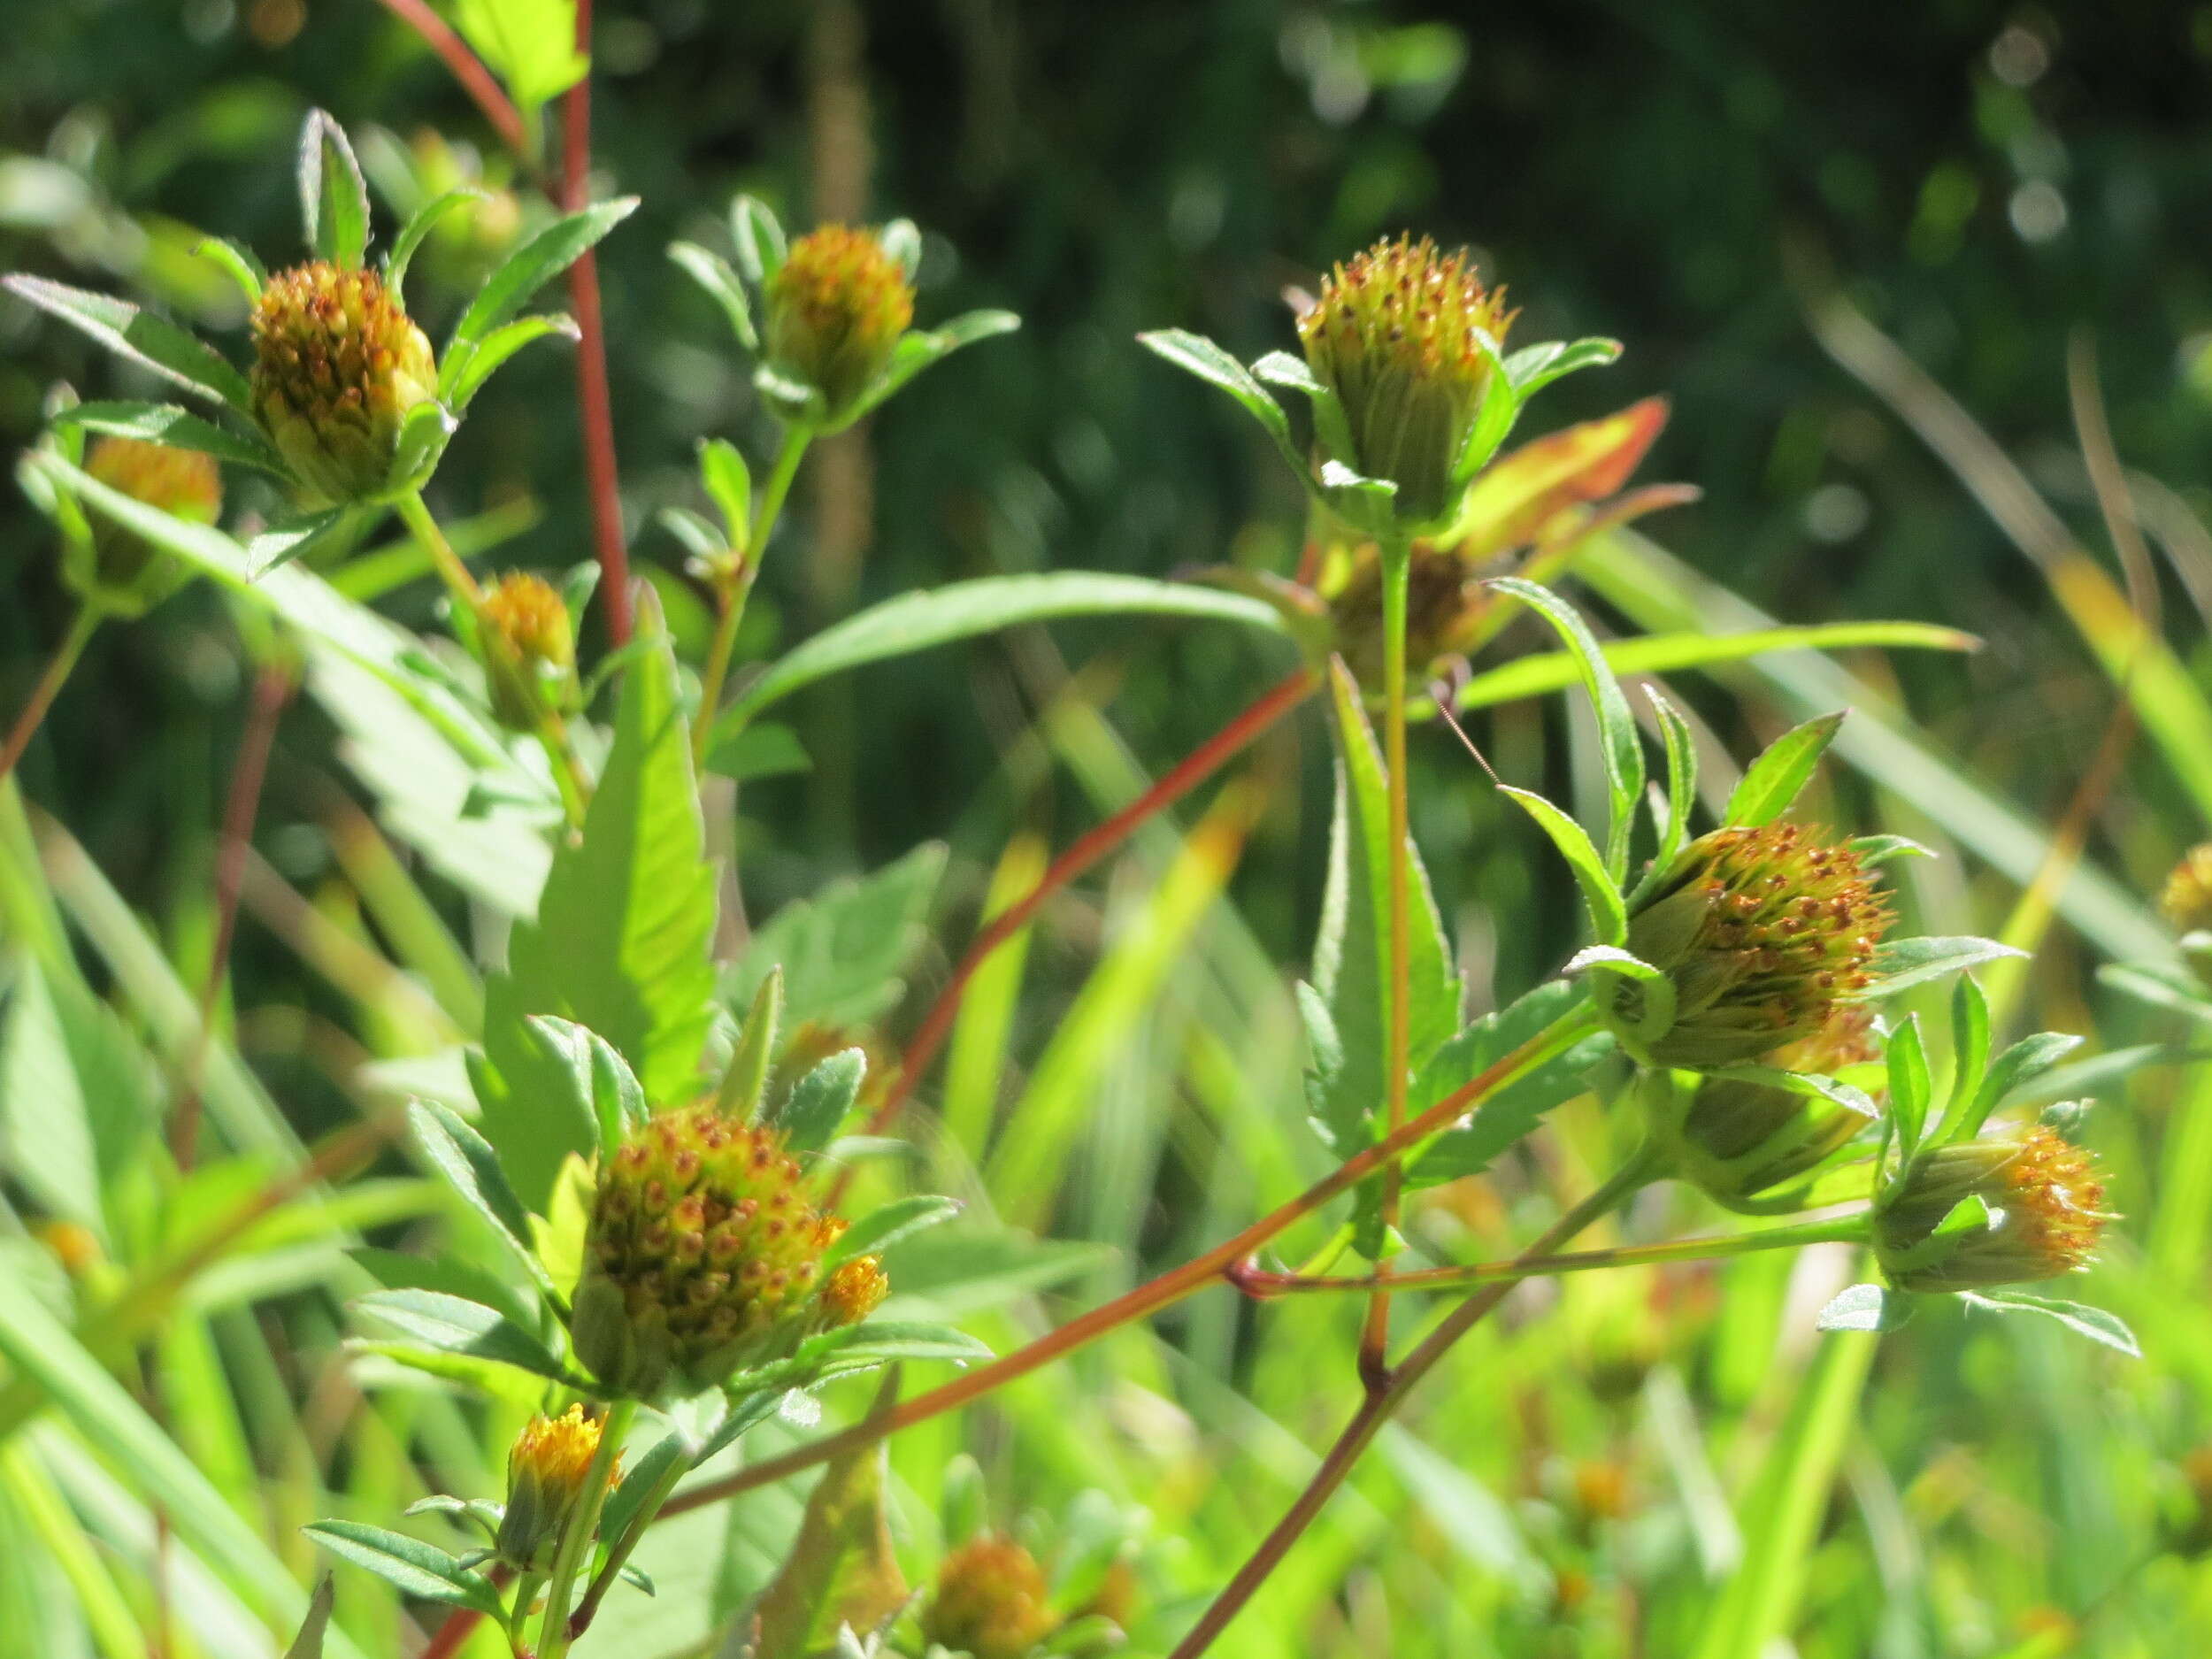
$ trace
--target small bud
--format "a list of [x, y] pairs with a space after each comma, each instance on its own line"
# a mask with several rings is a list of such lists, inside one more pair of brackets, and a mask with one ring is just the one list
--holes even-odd
[[[479, 617], [480, 625], [496, 635], [524, 679], [524, 687], [517, 687], [495, 667], [488, 675], [494, 715], [512, 730], [535, 731], [541, 708], [565, 709], [572, 703], [575, 687], [573, 634], [567, 610], [558, 592], [540, 576], [513, 571], [501, 577], [485, 594]], [[525, 689], [541, 701], [533, 703], [523, 701]]]
[[[89, 476], [119, 493], [188, 522], [211, 526], [219, 515], [222, 495], [220, 472], [215, 457], [201, 452], [112, 435], [97, 438], [88, 452], [84, 469]], [[74, 550], [65, 561], [64, 578], [81, 596], [113, 612], [137, 616], [174, 591], [190, 574], [173, 557], [102, 513], [91, 512], [89, 545]]]
[[[1901, 1290], [1941, 1292], [2039, 1281], [2072, 1271], [2091, 1261], [2107, 1216], [2101, 1209], [2104, 1193], [2090, 1156], [2044, 1125], [2020, 1133], [1931, 1148], [1917, 1154], [1893, 1183], [1878, 1209], [1874, 1234], [1877, 1256], [1888, 1279]], [[1973, 1199], [1986, 1208], [1979, 1217], [1960, 1208]]]
[[2185, 933], [2212, 931], [2212, 841], [2193, 847], [2170, 872], [2159, 900], [2160, 911], [2177, 930]]
[[[1807, 1174], [1853, 1140], [1870, 1121], [1864, 1114], [1824, 1099], [1767, 1084], [1729, 1078], [1701, 1079], [1686, 1090], [1672, 1087], [1655, 1129], [1678, 1174], [1723, 1202], [1752, 1198]], [[1760, 1064], [1775, 1070], [1830, 1077], [1880, 1058], [1870, 1011], [1860, 1005], [1838, 1006], [1819, 1033], [1763, 1056]]]
[[1843, 995], [1867, 985], [1874, 947], [1892, 919], [1850, 848], [1823, 843], [1795, 825], [1712, 831], [1685, 848], [1655, 894], [1631, 918], [1627, 949], [1667, 974], [1677, 999], [1672, 1025], [1655, 1037], [1639, 1033], [1647, 1008], [1641, 987], [1622, 975], [1602, 975], [1599, 1010], [1629, 1049], [1653, 1065], [1700, 1071], [1742, 1064], [1818, 1033]]
[[1380, 242], [1324, 277], [1318, 301], [1299, 319], [1298, 326], [1308, 364], [1317, 377], [1333, 390], [1343, 410], [1353, 453], [1333, 457], [1365, 476], [1395, 482], [1394, 514], [1403, 523], [1430, 523], [1455, 511], [1470, 477], [1461, 462], [1491, 382], [1494, 367], [1478, 336], [1487, 335], [1493, 349], [1503, 340], [1515, 315], [1505, 309], [1503, 290], [1486, 290], [1465, 251], [1445, 255], [1426, 237], [1417, 242], [1403, 235]]
[[739, 1369], [785, 1359], [805, 1336], [856, 1322], [880, 1302], [887, 1286], [875, 1258], [861, 1256], [823, 1276], [820, 1262], [847, 1224], [817, 1208], [804, 1172], [772, 1132], [726, 1118], [709, 1103], [663, 1114], [632, 1133], [601, 1165], [571, 1327], [577, 1356], [611, 1392], [649, 1399], [672, 1379], [697, 1386], [711, 1386]]
[[820, 392], [826, 419], [833, 422], [863, 395], [887, 366], [894, 348], [912, 320], [913, 292], [902, 265], [870, 231], [829, 224], [793, 242], [784, 262], [767, 283], [765, 348], [769, 368], [791, 381]]
[[[544, 1571], [552, 1566], [560, 1539], [582, 1495], [588, 1474], [602, 1444], [603, 1420], [585, 1414], [581, 1405], [573, 1405], [560, 1417], [534, 1417], [522, 1430], [510, 1449], [505, 1512], [495, 1542], [500, 1560], [520, 1571]], [[611, 1465], [608, 1482], [612, 1485], [616, 1472]]]
[[272, 277], [251, 319], [256, 356], [250, 383], [255, 414], [303, 487], [319, 501], [334, 505], [371, 498], [412, 481], [393, 478], [403, 421], [410, 411], [435, 396], [438, 374], [429, 342], [372, 270], [342, 268], [320, 260]]
[[[1442, 658], [1464, 644], [1461, 628], [1477, 612], [1475, 580], [1468, 565], [1454, 552], [1417, 541], [1412, 545], [1408, 571], [1406, 661], [1409, 680], [1417, 687], [1432, 679]], [[1383, 595], [1379, 552], [1371, 541], [1356, 549], [1340, 586], [1327, 596], [1336, 647], [1363, 687], [1379, 691], [1384, 681]]]
[[975, 1659], [1025, 1659], [1061, 1623], [1048, 1604], [1048, 1589], [1043, 1572], [1029, 1551], [1012, 1539], [987, 1533], [953, 1550], [941, 1563], [933, 1595], [921, 1619], [926, 1641]]

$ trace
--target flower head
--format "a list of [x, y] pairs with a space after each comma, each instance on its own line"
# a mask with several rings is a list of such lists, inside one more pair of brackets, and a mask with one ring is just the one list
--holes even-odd
[[1513, 320], [1502, 289], [1486, 289], [1464, 250], [1445, 255], [1431, 240], [1381, 241], [1325, 276], [1317, 301], [1297, 323], [1308, 365], [1341, 405], [1352, 453], [1333, 457], [1363, 475], [1396, 483], [1394, 511], [1402, 523], [1437, 521], [1455, 510], [1469, 478], [1462, 459], [1494, 373], [1494, 355]]
[[2159, 900], [2159, 910], [2176, 928], [2184, 933], [2212, 931], [2212, 841], [2192, 848], [2170, 873]]
[[276, 274], [265, 288], [251, 320], [256, 356], [250, 383], [257, 418], [299, 480], [318, 499], [333, 505], [373, 498], [415, 481], [394, 477], [402, 425], [409, 411], [436, 396], [437, 372], [430, 343], [373, 271], [318, 261]]
[[[1692, 1088], [1674, 1093], [1671, 1109], [1663, 1112], [1656, 1131], [1681, 1175], [1722, 1202], [1751, 1198], [1808, 1174], [1849, 1142], [1870, 1123], [1864, 1113], [1819, 1096], [1804, 1094], [1769, 1083], [1726, 1077], [1700, 1079]], [[1763, 1056], [1760, 1064], [1773, 1070], [1828, 1077], [1880, 1058], [1871, 1011], [1857, 1004], [1837, 1006], [1818, 1032]]]
[[[489, 675], [494, 714], [513, 730], [534, 731], [541, 706], [565, 705], [574, 683], [574, 637], [568, 610], [559, 593], [539, 575], [512, 571], [502, 577], [485, 592], [479, 622], [495, 634], [524, 678], [518, 688], [495, 670]], [[542, 700], [537, 706], [524, 701], [525, 691]]]
[[[602, 1442], [603, 1418], [587, 1416], [581, 1405], [572, 1405], [561, 1417], [534, 1417], [520, 1432], [509, 1451], [506, 1507], [495, 1544], [501, 1560], [519, 1570], [542, 1571], [550, 1568], [561, 1536], [581, 1496]], [[611, 1465], [607, 1477], [611, 1486], [616, 1471]]]
[[[213, 524], [219, 516], [222, 497], [220, 471], [213, 456], [110, 434], [96, 440], [84, 460], [87, 474], [119, 493], [189, 523]], [[89, 541], [65, 560], [64, 577], [81, 596], [108, 610], [129, 615], [139, 614], [175, 590], [188, 575], [173, 557], [104, 514], [92, 514]]]
[[[1475, 614], [1475, 581], [1469, 565], [1456, 553], [1418, 540], [1412, 544], [1408, 568], [1406, 660], [1409, 678], [1416, 685], [1429, 680], [1440, 659], [1461, 646], [1460, 627]], [[1325, 587], [1336, 646], [1361, 686], [1379, 689], [1383, 682], [1384, 649], [1382, 573], [1379, 549], [1370, 541], [1356, 549], [1333, 594]]]
[[875, 1258], [860, 1256], [824, 1276], [822, 1260], [847, 1224], [817, 1207], [804, 1172], [772, 1132], [725, 1118], [710, 1103], [662, 1114], [632, 1133], [602, 1165], [586, 1240], [584, 1273], [576, 1296], [573, 1332], [578, 1357], [613, 1392], [650, 1398], [672, 1377], [709, 1386], [739, 1368], [785, 1359], [806, 1335], [856, 1322], [879, 1303], [887, 1286]]
[[[1893, 1181], [1878, 1207], [1875, 1228], [1875, 1251], [1887, 1278], [1901, 1290], [1943, 1292], [2047, 1280], [2082, 1267], [2093, 1258], [2105, 1222], [2103, 1189], [2092, 1157], [2046, 1125], [2024, 1132], [1933, 1147], [1917, 1153]], [[1961, 1205], [1976, 1198], [1985, 1206], [1981, 1218], [1962, 1226], [1954, 1218]]]
[[827, 419], [833, 422], [852, 407], [886, 369], [894, 348], [912, 320], [914, 294], [903, 265], [872, 231], [829, 224], [796, 239], [766, 286], [766, 356], [769, 367], [783, 378], [819, 393]]
[[1061, 1623], [1048, 1603], [1048, 1589], [1042, 1570], [1027, 1549], [1011, 1539], [988, 1534], [975, 1538], [950, 1553], [941, 1565], [934, 1593], [921, 1618], [926, 1640], [974, 1659], [1025, 1659]]
[[1852, 849], [1824, 842], [1796, 825], [1724, 828], [1700, 837], [1681, 852], [1654, 894], [1632, 917], [1626, 948], [1668, 975], [1676, 1002], [1671, 1025], [1653, 1035], [1647, 993], [1623, 976], [1603, 975], [1600, 1010], [1625, 1046], [1652, 1064], [1696, 1070], [1744, 1064], [1820, 1032], [1841, 996], [1869, 983], [1873, 949], [1892, 919]]

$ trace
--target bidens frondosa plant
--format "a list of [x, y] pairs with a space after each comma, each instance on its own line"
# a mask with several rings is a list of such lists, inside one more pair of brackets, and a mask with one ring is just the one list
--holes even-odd
[[[365, 1248], [349, 1268], [356, 1391], [419, 1390], [421, 1439], [370, 1436], [381, 1485], [421, 1495], [309, 1530], [338, 1559], [442, 1610], [433, 1648], [559, 1659], [593, 1631], [625, 1641], [608, 1598], [652, 1589], [637, 1563], [663, 1519], [822, 1468], [795, 1525], [789, 1509], [718, 1527], [783, 1554], [687, 1636], [752, 1659], [1071, 1659], [1131, 1643], [1194, 1659], [1244, 1605], [1411, 1394], [1507, 1287], [1531, 1277], [1839, 1244], [1867, 1256], [1881, 1282], [1839, 1296], [1822, 1317], [1839, 1329], [1879, 1329], [1944, 1300], [2040, 1314], [2115, 1347], [2131, 1340], [2108, 1315], [2031, 1289], [2090, 1262], [2108, 1217], [2089, 1156], [2024, 1110], [2070, 1044], [2046, 1033], [1992, 1056], [1991, 1010], [1969, 972], [2012, 952], [1896, 927], [1885, 866], [1917, 850], [1892, 836], [1834, 839], [1791, 817], [1841, 717], [1779, 737], [1725, 795], [1701, 793], [1691, 719], [1655, 688], [1640, 720], [1616, 672], [1619, 647], [1549, 584], [1601, 534], [1681, 489], [1629, 489], [1664, 415], [1656, 399], [1509, 449], [1533, 394], [1563, 373], [1612, 360], [1603, 339], [1507, 348], [1515, 314], [1465, 255], [1400, 235], [1355, 256], [1278, 326], [1286, 349], [1249, 367], [1198, 336], [1144, 336], [1260, 422], [1306, 493], [1296, 567], [1194, 585], [1085, 572], [998, 577], [893, 596], [769, 662], [743, 662], [749, 596], [789, 539], [783, 510], [817, 438], [849, 427], [949, 352], [1014, 326], [994, 311], [941, 323], [920, 233], [903, 220], [787, 234], [749, 197], [730, 216], [727, 255], [680, 242], [670, 252], [726, 323], [757, 401], [745, 411], [763, 452], [706, 438], [692, 504], [672, 502], [641, 555], [680, 548], [704, 604], [695, 649], [644, 600], [636, 629], [595, 662], [598, 569], [480, 576], [431, 510], [448, 441], [489, 373], [529, 341], [573, 329], [522, 306], [633, 205], [557, 212], [470, 298], [407, 293], [413, 256], [464, 192], [419, 201], [372, 264], [372, 204], [345, 134], [319, 113], [300, 169], [308, 258], [271, 278], [243, 249], [209, 246], [249, 301], [244, 368], [148, 311], [39, 279], [11, 279], [24, 297], [177, 385], [200, 407], [56, 396], [49, 435], [23, 465], [63, 541], [62, 572], [91, 617], [136, 614], [192, 572], [212, 572], [270, 658], [296, 652], [350, 767], [455, 902], [408, 902], [401, 861], [348, 852], [372, 901], [268, 912], [337, 980], [390, 936], [416, 953], [368, 1031], [404, 1027], [401, 1064], [377, 1075], [420, 1096], [409, 1110], [418, 1168], [452, 1189], [430, 1215], [413, 1179], [391, 1182], [410, 1223], [444, 1228], [436, 1261]], [[1254, 1102], [1320, 1136], [1324, 1174], [1187, 1259], [1062, 1322], [1040, 1294], [1082, 1297], [1104, 1269], [975, 1215], [925, 1242], [957, 1210], [938, 1184], [1044, 1223], [1071, 1165], [1096, 1174], [1072, 1111], [1038, 1132], [995, 1088], [1025, 1028], [1017, 972], [999, 980], [984, 1032], [961, 1027], [963, 1000], [1041, 906], [1263, 733], [1309, 702], [1322, 704], [1337, 760], [1325, 899], [1300, 988], [1302, 1098]], [[761, 843], [737, 827], [726, 783], [805, 770], [809, 728], [762, 718], [781, 699], [837, 672], [1004, 627], [1070, 614], [1245, 627], [1286, 659], [1284, 677], [1149, 788], [1055, 859], [1008, 857], [964, 953], [920, 950], [943, 859], [926, 849], [756, 921], [723, 858]], [[1141, 1528], [1102, 1500], [1078, 1507], [1055, 1540], [1015, 1491], [1003, 1528], [966, 1502], [934, 1532], [902, 1510], [933, 1474], [890, 1481], [879, 1447], [1087, 1343], [1231, 1284], [1256, 1299], [1346, 1293], [1363, 1300], [1341, 1380], [1356, 1395], [1344, 1433], [1243, 1567], [1217, 1580], [1140, 1596], [1129, 1535]], [[1414, 831], [1409, 725], [1578, 685], [1589, 825], [1528, 784], [1547, 769], [1530, 724], [1484, 832], [1517, 859], [1548, 844], [1587, 913], [1588, 944], [1559, 972], [1471, 1017]], [[1516, 1255], [1462, 1260], [1474, 1233], [1432, 1227], [1437, 1190], [1499, 1167], [1570, 1101], [1596, 1170]], [[1224, 881], [1263, 792], [1233, 788], [1171, 883], [1192, 923]], [[1626, 1243], [1574, 1248], [1640, 1193], [1677, 1181], [1688, 1202], [1770, 1223], [1650, 1238], [1663, 1205], [1638, 1209]], [[380, 572], [436, 572], [450, 637], [423, 641], [369, 611]], [[191, 1162], [247, 1118], [138, 1148], [131, 1180], [201, 1202]], [[950, 1041], [960, 1058], [960, 1111], [900, 1141]], [[911, 976], [936, 982], [897, 1063], [869, 1075]], [[451, 1455], [479, 1419], [450, 1408], [473, 1389], [495, 1421], [480, 1468]], [[77, 1277], [169, 1271], [166, 1255], [133, 1258], [138, 1232]], [[1925, 996], [1953, 979], [1947, 1062], [1932, 1060]], [[1005, 1485], [1029, 1479], [1029, 1425], [1009, 1414]], [[345, 564], [388, 513], [405, 533], [371, 562]], [[949, 1321], [984, 1311], [1008, 1351], [996, 1354]], [[1671, 641], [1666, 662], [1695, 666], [1726, 641]], [[1118, 1164], [1096, 1175], [1114, 1203], [1142, 1195]], [[142, 1326], [104, 1336], [120, 1364], [153, 1334]], [[1113, 981], [1117, 1009], [1166, 978]]]

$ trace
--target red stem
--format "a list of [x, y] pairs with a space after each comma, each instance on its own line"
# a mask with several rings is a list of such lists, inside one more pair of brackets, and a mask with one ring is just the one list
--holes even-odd
[[180, 1171], [193, 1166], [201, 1117], [205, 1065], [215, 1013], [234, 934], [245, 865], [279, 718], [294, 689], [288, 668], [268, 663], [258, 670], [254, 682], [246, 729], [241, 740], [223, 818], [217, 868], [217, 929], [199, 999], [198, 1023], [171, 1127], [171, 1151]]
[[522, 116], [488, 69], [457, 35], [424, 0], [380, 0], [388, 9], [415, 30], [437, 55], [494, 127], [507, 148], [519, 156], [526, 146]]
[[972, 943], [920, 1023], [864, 1132], [872, 1136], [884, 1132], [910, 1096], [949, 1035], [969, 982], [996, 949], [1026, 925], [1046, 901], [1125, 841], [1136, 827], [1188, 793], [1294, 708], [1318, 684], [1318, 675], [1302, 667], [1277, 682], [1129, 805], [1077, 840], [1048, 868], [1030, 893], [994, 917]]
[[452, 1659], [485, 1616], [470, 1608], [456, 1608], [449, 1612], [442, 1624], [417, 1655], [415, 1659]]

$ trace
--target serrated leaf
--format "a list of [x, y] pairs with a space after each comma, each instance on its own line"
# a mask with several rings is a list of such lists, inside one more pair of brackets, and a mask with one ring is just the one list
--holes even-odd
[[342, 127], [325, 111], [311, 110], [302, 129], [297, 167], [304, 240], [318, 257], [345, 268], [358, 269], [364, 265], [369, 235], [370, 205], [365, 178]]
[[576, 0], [456, 0], [453, 20], [467, 42], [503, 81], [516, 104], [534, 110], [569, 88], [588, 73], [589, 60], [579, 47]]
[[1572, 818], [1539, 794], [1500, 785], [1501, 792], [1528, 813], [1545, 832], [1569, 864], [1582, 892], [1599, 941], [1610, 945], [1621, 945], [1628, 936], [1625, 901], [1594, 843]]
[[818, 1064], [795, 1083], [780, 1108], [770, 1120], [793, 1151], [818, 1151], [833, 1138], [856, 1098], [865, 1071], [865, 1053], [856, 1047], [848, 1048]]
[[723, 995], [733, 1005], [748, 1004], [772, 969], [782, 967], [786, 1003], [792, 1021], [810, 1020], [838, 1027], [864, 1026], [895, 1004], [905, 990], [901, 976], [926, 940], [926, 918], [946, 860], [942, 844], [925, 843], [896, 862], [864, 878], [832, 882], [809, 899], [789, 902], [757, 930], [740, 960], [726, 971]]
[[1724, 825], [1756, 828], [1772, 823], [1794, 802], [1843, 722], [1845, 710], [1812, 718], [1783, 734], [1752, 763], [1732, 794], [1723, 816]]
[[335, 1519], [313, 1522], [301, 1529], [333, 1553], [387, 1579], [408, 1595], [444, 1604], [465, 1607], [496, 1618], [503, 1613], [497, 1591], [485, 1576], [465, 1569], [450, 1553], [418, 1540], [367, 1524]]
[[603, 1037], [629, 1063], [651, 1102], [681, 1101], [697, 1090], [699, 1061], [716, 1014], [711, 946], [717, 914], [715, 870], [708, 862], [674, 659], [664, 633], [649, 619], [639, 635], [649, 641], [626, 674], [607, 761], [579, 836], [557, 849], [534, 922], [518, 925], [510, 941], [507, 969], [488, 982], [484, 1033], [491, 1087], [481, 1102], [483, 1129], [525, 1203], [542, 1203], [564, 1157], [589, 1154], [597, 1144], [598, 1124], [581, 1110], [548, 1111], [547, 1103], [565, 1093], [563, 1069], [529, 1036], [528, 1017], [546, 1013], [574, 1021]]

